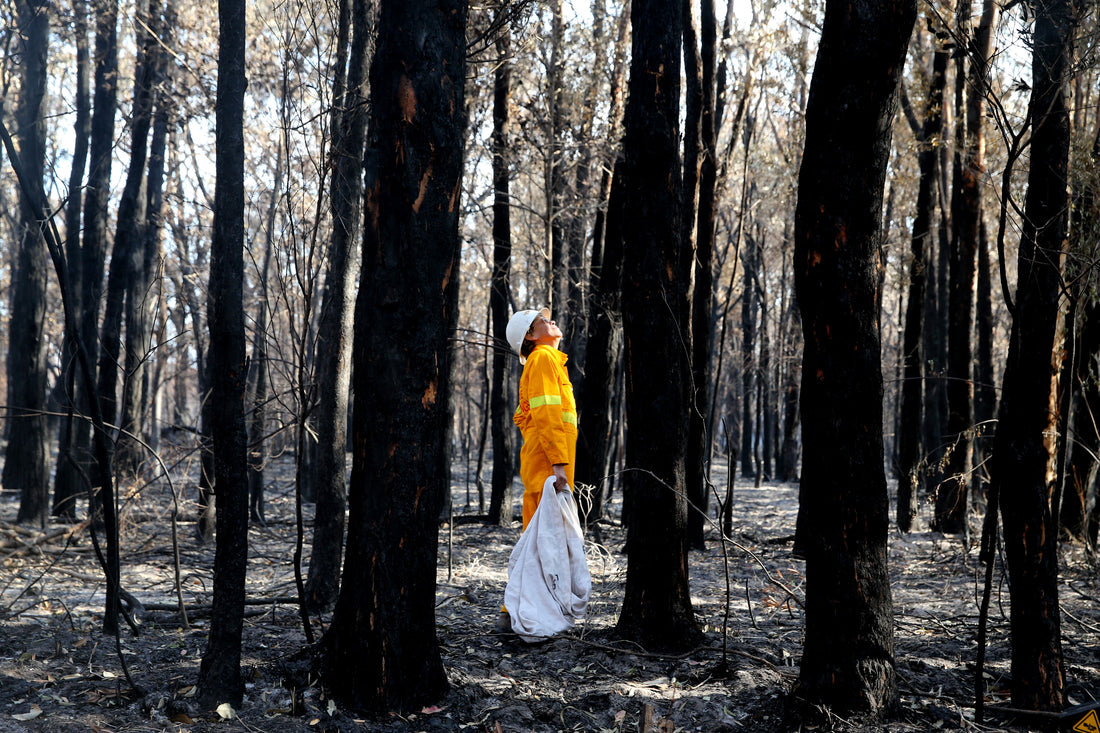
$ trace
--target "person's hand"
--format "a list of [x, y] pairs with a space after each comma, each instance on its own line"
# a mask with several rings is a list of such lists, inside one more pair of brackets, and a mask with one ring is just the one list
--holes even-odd
[[555, 489], [558, 493], [569, 490], [569, 486], [565, 471], [565, 464], [556, 464], [552, 466], [555, 479]]

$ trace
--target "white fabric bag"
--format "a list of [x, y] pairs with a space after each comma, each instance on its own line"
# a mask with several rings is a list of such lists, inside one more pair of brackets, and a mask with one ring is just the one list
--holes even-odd
[[545, 483], [540, 502], [526, 529], [513, 549], [509, 562], [509, 577], [505, 592], [505, 604], [510, 616], [513, 631], [527, 642], [541, 641], [571, 627], [574, 621], [584, 617], [591, 588], [591, 581], [584, 552], [584, 542], [572, 491], [556, 492], [554, 485], [554, 476], [550, 476]]

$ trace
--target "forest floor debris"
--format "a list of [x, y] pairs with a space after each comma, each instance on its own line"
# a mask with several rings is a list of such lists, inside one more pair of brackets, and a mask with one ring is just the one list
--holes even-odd
[[[295, 604], [292, 457], [272, 463], [267, 475], [268, 526], [251, 528], [243, 665], [248, 680], [246, 697], [239, 709], [198, 710], [192, 699], [206, 639], [215, 547], [195, 543], [192, 524], [180, 523], [181, 578], [189, 625], [183, 622], [174, 583], [168, 490], [154, 483], [123, 505], [123, 583], [146, 608], [138, 636], [125, 628], [118, 644], [101, 634], [103, 583], [86, 535], [57, 524], [41, 532], [14, 525], [18, 497], [0, 494], [0, 731], [394, 731], [546, 732], [785, 731], [783, 704], [797, 682], [803, 627], [804, 564], [791, 556], [798, 487], [786, 483], [736, 487], [733, 543], [721, 544], [711, 529], [706, 551], [691, 553], [692, 602], [705, 641], [686, 655], [655, 655], [613, 637], [626, 574], [623, 530], [614, 522], [602, 526], [602, 544], [587, 544], [593, 590], [586, 620], [559, 638], [532, 646], [493, 629], [506, 581], [508, 555], [519, 534], [518, 524], [505, 529], [459, 520], [440, 526], [436, 629], [452, 689], [445, 698], [413, 715], [361, 718], [336, 706], [305, 674], [308, 653]], [[848, 731], [1030, 730], [1028, 721], [988, 715], [984, 726], [974, 722], [973, 687], [981, 574], [974, 542], [922, 530], [903, 535], [891, 529], [890, 555], [901, 707], [894, 719], [874, 726], [836, 719], [828, 728]], [[1062, 551], [1062, 623], [1070, 703], [1087, 703], [1100, 697], [1100, 581], [1095, 562], [1081, 547], [1066, 544]], [[986, 670], [987, 704], [1007, 703], [1009, 670], [1008, 587], [1002, 572], [994, 589]], [[470, 484], [459, 473], [453, 496], [455, 516], [479, 512]], [[119, 664], [119, 651], [143, 696], [134, 693]]]

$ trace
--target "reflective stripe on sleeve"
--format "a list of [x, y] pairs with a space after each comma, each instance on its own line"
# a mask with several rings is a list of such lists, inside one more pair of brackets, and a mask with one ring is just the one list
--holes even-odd
[[531, 409], [548, 405], [559, 405], [562, 403], [562, 399], [560, 395], [541, 395], [539, 396], [530, 398], [529, 403]]

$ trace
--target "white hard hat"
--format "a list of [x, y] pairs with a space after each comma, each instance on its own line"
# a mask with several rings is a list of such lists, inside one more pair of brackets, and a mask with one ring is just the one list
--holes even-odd
[[521, 352], [525, 337], [535, 319], [542, 315], [549, 317], [550, 311], [545, 308], [518, 310], [510, 319], [506, 328], [506, 337], [509, 345], [520, 357], [521, 364], [526, 361]]

